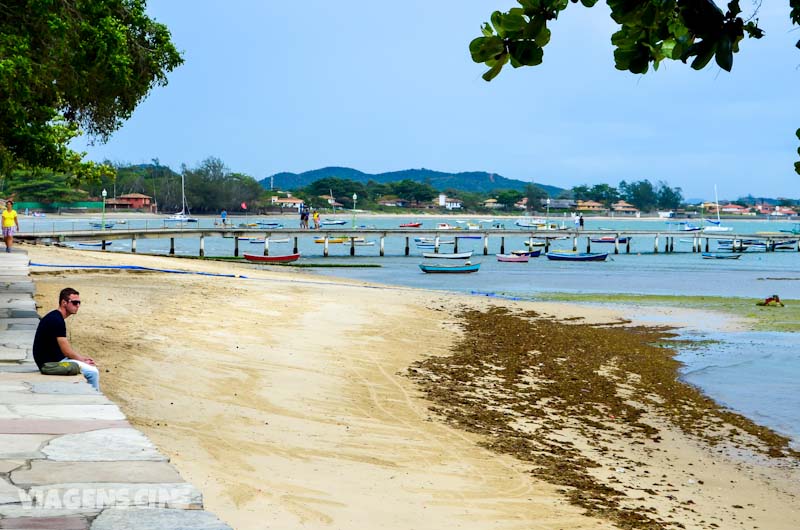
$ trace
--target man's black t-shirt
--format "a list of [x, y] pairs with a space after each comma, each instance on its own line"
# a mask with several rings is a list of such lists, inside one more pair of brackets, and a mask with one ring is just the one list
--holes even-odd
[[58, 310], [53, 310], [41, 319], [37, 328], [33, 344], [33, 354], [35, 362], [40, 369], [45, 362], [58, 362], [65, 358], [57, 341], [57, 337], [66, 337], [66, 327], [64, 318]]

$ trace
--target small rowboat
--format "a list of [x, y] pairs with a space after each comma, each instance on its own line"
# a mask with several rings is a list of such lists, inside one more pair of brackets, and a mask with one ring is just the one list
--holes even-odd
[[739, 259], [743, 254], [723, 254], [707, 253], [703, 253], [702, 256], [703, 259]]
[[260, 221], [255, 223], [258, 227], [274, 229], [279, 229], [284, 227], [284, 225], [280, 223], [274, 222], [266, 222]]
[[296, 261], [300, 258], [300, 253], [278, 256], [267, 256], [244, 253], [244, 258], [249, 261], [253, 262], [266, 263], [284, 263]]
[[520, 255], [510, 254], [496, 254], [498, 262], [510, 262], [527, 263], [529, 260], [529, 256], [526, 254]]
[[[349, 243], [352, 238], [356, 242], [357, 243], [364, 242], [364, 238], [360, 237], [355, 237], [353, 238], [348, 237], [341, 236], [337, 237], [328, 237], [328, 244], [336, 244]], [[319, 237], [314, 239], [314, 243], [325, 243], [325, 237]]]
[[471, 257], [474, 252], [470, 251], [469, 252], [455, 253], [441, 253], [423, 252], [423, 257], [431, 259], [467, 259]]
[[412, 222], [410, 223], [403, 223], [399, 225], [399, 227], [404, 228], [417, 228], [421, 226], [423, 224], [420, 222]]
[[524, 245], [530, 247], [541, 247], [545, 246], [545, 242], [544, 241], [536, 240], [527, 240], [529, 241], [524, 241]]
[[548, 252], [546, 255], [549, 260], [560, 261], [605, 261], [609, 253], [588, 253], [566, 252]]
[[[590, 238], [591, 243], [615, 243], [615, 236], [603, 236], [602, 237]], [[631, 238], [624, 236], [618, 238], [618, 242], [624, 244], [628, 242]]]
[[422, 271], [426, 273], [472, 273], [478, 271], [481, 263], [470, 264], [472, 263], [467, 263], [459, 265], [441, 264], [428, 264], [422, 263], [418, 265]]
[[[269, 243], [288, 243], [290, 242], [290, 238], [286, 237], [284, 238], [271, 238], [269, 239]], [[262, 245], [265, 241], [264, 238], [251, 238], [249, 242], [252, 244], [262, 243]]]
[[516, 255], [525, 255], [529, 257], [530, 258], [535, 258], [540, 256], [542, 251], [541, 252], [541, 248], [536, 250], [515, 250], [511, 252], [511, 254]]
[[326, 226], [338, 225], [342, 225], [346, 224], [346, 220], [326, 219], [325, 219], [320, 222], [321, 225]]

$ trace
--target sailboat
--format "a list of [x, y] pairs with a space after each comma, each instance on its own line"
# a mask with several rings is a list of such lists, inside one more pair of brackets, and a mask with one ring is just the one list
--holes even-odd
[[[325, 226], [342, 225], [346, 224], [346, 220], [339, 220], [331, 218], [326, 218], [320, 221], [320, 225]], [[329, 190], [331, 198], [331, 203], [333, 210], [333, 215], [335, 215], [335, 206], [336, 202], [331, 190]]]
[[721, 225], [720, 214], [720, 210], [717, 192], [717, 187], [715, 183], [714, 187], [715, 195], [716, 213], [717, 219], [715, 220], [710, 219], [706, 218], [705, 221], [710, 224], [702, 229], [705, 232], [728, 232], [734, 229], [731, 227]]
[[185, 178], [183, 174], [181, 174], [182, 188], [182, 206], [180, 211], [174, 214], [167, 217], [165, 221], [170, 222], [181, 222], [194, 223], [198, 222], [198, 219], [190, 217], [190, 214], [185, 194]]

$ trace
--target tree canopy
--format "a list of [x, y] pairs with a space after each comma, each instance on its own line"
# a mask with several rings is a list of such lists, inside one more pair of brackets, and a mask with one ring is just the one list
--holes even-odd
[[19, 167], [45, 167], [79, 176], [96, 175], [98, 169], [93, 163], [83, 163], [82, 154], [69, 150], [68, 143], [83, 129], [95, 139], [105, 141], [132, 113], [153, 87], [167, 85], [166, 74], [181, 64], [183, 59], [172, 43], [169, 29], [145, 15], [145, 0], [6, 0], [0, 4], [0, 175]]
[[[620, 27], [611, 37], [616, 68], [636, 74], [645, 74], [651, 66], [655, 71], [663, 60], [680, 60], [696, 70], [704, 69], [713, 58], [720, 68], [730, 72], [733, 66], [733, 57], [744, 37], [759, 39], [764, 36], [764, 31], [758, 27], [757, 11], [762, 3], [756, 2], [754, 12], [743, 15], [739, 0], [730, 0], [724, 12], [711, 0], [605, 0], [611, 11], [611, 17]], [[544, 60], [544, 47], [550, 42], [551, 32], [549, 26], [572, 3], [578, 3], [578, 0], [516, 0], [521, 7], [510, 8], [507, 12], [493, 11], [489, 22], [482, 25], [482, 35], [471, 42], [469, 48], [473, 61], [485, 64], [489, 69], [482, 76], [488, 82], [496, 77], [505, 65], [510, 63], [514, 68], [539, 65]], [[789, 17], [795, 25], [800, 25], [800, 0], [789, 0]], [[586, 8], [596, 5], [598, 0], [579, 0]], [[800, 174], [800, 162], [795, 162], [795, 171]], [[800, 129], [796, 133], [800, 139]], [[800, 48], [800, 41], [795, 45]]]

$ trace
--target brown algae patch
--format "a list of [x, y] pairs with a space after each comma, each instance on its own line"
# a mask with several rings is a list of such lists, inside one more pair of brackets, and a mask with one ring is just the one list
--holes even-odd
[[485, 311], [465, 309], [460, 316], [463, 333], [449, 356], [432, 357], [414, 364], [408, 371], [434, 404], [432, 410], [454, 425], [485, 436], [484, 445], [493, 450], [512, 455], [532, 465], [532, 473], [540, 479], [565, 487], [566, 497], [592, 515], [606, 517], [622, 528], [639, 529], [680, 528], [680, 521], [661, 518], [652, 508], [630, 503], [623, 491], [599, 479], [593, 471], [601, 465], [587, 454], [604, 455], [610, 451], [610, 441], [622, 439], [630, 443], [654, 445], [660, 441], [658, 421], [647, 421], [654, 416], [675, 426], [688, 435], [712, 445], [733, 446], [774, 457], [796, 458], [800, 455], [789, 447], [789, 439], [719, 406], [694, 387], [678, 380], [680, 363], [674, 359], [674, 351], [665, 345], [672, 335], [666, 328], [591, 325], [544, 318], [534, 312], [513, 312], [506, 308], [493, 307]]

